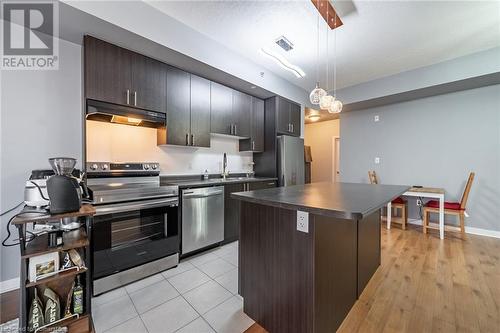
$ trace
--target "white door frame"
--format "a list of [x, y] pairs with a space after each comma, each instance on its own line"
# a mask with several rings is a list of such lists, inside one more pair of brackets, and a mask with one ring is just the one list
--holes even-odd
[[338, 136], [333, 136], [332, 139], [332, 182], [336, 182], [337, 176], [336, 171], [338, 170], [340, 173], [340, 154], [339, 157], [339, 165], [337, 165], [336, 157], [337, 151], [336, 144], [336, 140], [339, 140], [339, 149], [340, 147], [340, 137]]

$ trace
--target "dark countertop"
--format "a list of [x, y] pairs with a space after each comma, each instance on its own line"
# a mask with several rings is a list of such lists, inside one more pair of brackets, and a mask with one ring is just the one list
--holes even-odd
[[266, 181], [276, 181], [278, 178], [260, 177], [248, 177], [242, 176], [238, 177], [232, 176], [229, 177], [224, 180], [221, 178], [211, 178], [207, 180], [200, 179], [199, 177], [195, 178], [187, 179], [185, 178], [173, 179], [170, 177], [166, 177], [164, 176], [160, 178], [161, 180], [161, 185], [176, 185], [180, 188], [206, 187], [211, 186], [230, 184], [243, 183], [257, 182]]
[[378, 185], [351, 183], [316, 183], [259, 190], [255, 191], [231, 193], [231, 196], [236, 199], [249, 202], [266, 205], [296, 210], [301, 210], [316, 214], [348, 219], [361, 219], [384, 206], [390, 201], [408, 190], [411, 186], [389, 185]]

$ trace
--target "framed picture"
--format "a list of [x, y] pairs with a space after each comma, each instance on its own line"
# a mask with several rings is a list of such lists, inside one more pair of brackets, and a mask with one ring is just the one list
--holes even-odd
[[59, 271], [59, 255], [57, 251], [50, 253], [29, 258], [29, 266], [28, 264], [29, 278], [30, 282], [36, 281], [37, 277], [47, 274], [53, 273]]

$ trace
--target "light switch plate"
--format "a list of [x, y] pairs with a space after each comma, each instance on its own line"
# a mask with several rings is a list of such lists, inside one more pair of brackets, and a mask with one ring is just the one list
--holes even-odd
[[307, 212], [301, 211], [297, 211], [297, 230], [303, 232], [308, 233], [308, 227], [309, 217], [309, 213]]

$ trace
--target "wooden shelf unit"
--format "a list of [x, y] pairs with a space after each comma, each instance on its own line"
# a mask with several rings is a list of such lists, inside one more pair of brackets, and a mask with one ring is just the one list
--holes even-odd
[[22, 254], [22, 258], [27, 258], [44, 254], [55, 252], [67, 251], [71, 249], [76, 249], [85, 247], [89, 245], [89, 242], [85, 228], [82, 227], [77, 230], [70, 231], [63, 234], [63, 245], [56, 247], [48, 247], [48, 235], [44, 234], [37, 237], [32, 241], [26, 244], [25, 252]]
[[[84, 313], [77, 318], [69, 318], [38, 332], [47, 332], [56, 327], [68, 327], [68, 333], [85, 333], [94, 332], [91, 314], [91, 253], [90, 244], [92, 220], [95, 210], [92, 205], [84, 204], [78, 212], [54, 215], [46, 214], [23, 214], [15, 218], [11, 223], [17, 227], [20, 242], [21, 264], [20, 280], [19, 325], [20, 331], [27, 331], [28, 321], [28, 312], [36, 287], [39, 297], [43, 300], [43, 290], [50, 287], [59, 297], [61, 313], [63, 317], [68, 294], [71, 290], [76, 276], [79, 275], [84, 289]], [[35, 282], [28, 281], [28, 267], [30, 258], [40, 255], [56, 252], [60, 253], [71, 249], [78, 249], [84, 260], [85, 266], [79, 270], [70, 270], [61, 272]], [[48, 247], [48, 234], [40, 235], [28, 242], [30, 238], [27, 234], [27, 226], [31, 224], [38, 224], [58, 221], [68, 217], [78, 217], [82, 225], [79, 229], [63, 233], [63, 245], [52, 248]]]
[[60, 220], [64, 218], [93, 216], [95, 213], [95, 209], [92, 205], [88, 204], [83, 204], [79, 211], [69, 213], [59, 214], [44, 214], [40, 214], [47, 211], [40, 210], [40, 212], [35, 212], [34, 213], [32, 209], [28, 210], [34, 214], [26, 213], [21, 216], [16, 217], [12, 222], [13, 225], [19, 225], [33, 223], [41, 223], [54, 222]]
[[28, 282], [25, 287], [32, 287], [56, 281], [65, 278], [69, 278], [67, 277], [73, 276], [73, 278], [82, 273], [87, 272], [88, 269], [85, 266], [84, 268], [68, 270], [55, 274], [46, 278], [41, 279], [33, 282]]
[[[92, 320], [90, 315], [83, 315], [76, 318], [69, 318], [58, 323], [52, 326], [48, 326], [47, 328], [39, 330], [39, 333], [46, 332], [50, 332], [55, 328], [53, 327], [57, 327], [68, 326], [68, 333], [81, 333], [94, 332]], [[91, 327], [90, 331], [85, 328], [87, 327]]]

